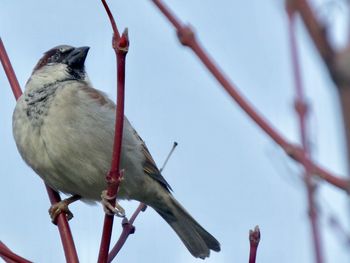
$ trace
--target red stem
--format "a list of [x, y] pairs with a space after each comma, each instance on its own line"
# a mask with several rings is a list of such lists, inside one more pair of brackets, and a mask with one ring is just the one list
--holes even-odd
[[18, 255], [13, 252], [1, 241], [0, 242], [0, 257], [6, 262], [13, 263], [11, 262], [22, 263], [30, 263], [32, 262]]
[[290, 9], [294, 9], [299, 12], [310, 35], [315, 44], [316, 47], [327, 66], [330, 67], [334, 55], [334, 51], [327, 38], [325, 28], [320, 25], [316, 17], [307, 1], [308, 0], [288, 0]]
[[179, 39], [182, 44], [191, 48], [198, 57], [218, 81], [226, 91], [255, 122], [264, 132], [287, 152], [292, 158], [301, 163], [303, 163], [305, 159], [310, 163], [313, 172], [322, 172], [322, 175], [316, 174], [330, 183], [337, 182], [336, 186], [349, 193], [349, 181], [340, 177], [339, 178], [315, 164], [306, 156], [303, 149], [290, 143], [279, 133], [271, 125], [263, 116], [259, 114], [243, 96], [239, 93], [237, 89], [222, 72], [209, 56], [207, 54], [196, 39], [193, 30], [188, 26], [184, 26], [164, 4], [161, 0], [151, 0], [168, 19], [173, 25], [176, 28]]
[[16, 100], [20, 99], [19, 98], [22, 94], [22, 92], [19, 84], [12, 66], [8, 56], [4, 45], [1, 38], [0, 39], [0, 59], [5, 72], [9, 82], [14, 95]]
[[254, 229], [249, 231], [250, 251], [249, 259], [249, 263], [254, 263], [256, 262], [256, 258], [258, 246], [260, 241], [261, 233], [260, 235], [260, 230], [258, 226], [257, 225]]
[[[108, 262], [111, 262], [119, 252], [121, 248], [122, 248], [130, 234], [132, 234], [135, 232], [135, 228], [133, 224], [135, 220], [141, 211], [145, 211], [147, 207], [144, 203], [140, 203], [136, 210], [134, 212], [130, 219], [131, 220], [124, 219], [122, 223], [123, 229], [123, 230], [118, 240], [114, 246], [109, 254], [108, 258]], [[162, 172], [168, 161], [173, 152], [178, 144], [177, 142], [174, 142], [173, 146], [164, 162], [162, 167], [159, 172]]]
[[313, 168], [313, 173], [329, 183], [341, 189], [346, 191], [349, 195], [350, 193], [350, 181], [341, 177], [337, 176], [335, 176], [328, 171], [316, 165], [313, 165], [312, 170]]
[[[132, 234], [135, 232], [135, 228], [133, 224], [135, 220], [141, 211], [145, 211], [147, 209], [147, 205], [140, 203], [136, 210], [134, 212], [130, 219], [131, 220], [123, 220], [122, 224], [123, 228], [123, 230], [117, 242], [109, 254], [108, 258], [108, 262], [111, 262], [119, 252], [121, 248], [122, 248], [130, 234]], [[159, 172], [163, 171], [168, 161], [178, 144], [177, 142], [174, 142], [173, 146], [165, 160], [162, 167]]]
[[[116, 201], [116, 197], [118, 190], [122, 174], [120, 170], [120, 162], [122, 142], [124, 115], [124, 106], [125, 84], [125, 64], [126, 56], [128, 51], [129, 43], [127, 30], [124, 31], [121, 37], [117, 29], [115, 21], [106, 2], [103, 0], [102, 1], [111, 23], [114, 35], [113, 36], [113, 49], [115, 50], [117, 63], [117, 106], [116, 111], [115, 132], [111, 168], [106, 178], [108, 183], [107, 192], [107, 196], [114, 198], [109, 202], [114, 206]], [[113, 225], [114, 217], [106, 214], [105, 216], [103, 229], [98, 259], [98, 263], [107, 262]]]
[[[300, 132], [300, 135], [305, 156], [310, 156], [310, 150], [309, 146], [306, 119], [308, 111], [308, 106], [305, 97], [301, 77], [300, 64], [298, 58], [298, 52], [295, 31], [295, 12], [289, 9], [288, 14], [289, 22], [288, 27], [290, 39], [290, 46], [292, 61], [295, 84], [295, 109], [298, 115]], [[312, 179], [312, 172], [313, 170], [311, 162], [309, 158], [303, 158], [302, 163], [304, 167], [304, 175], [307, 197], [312, 236], [313, 240], [315, 257], [317, 263], [322, 263], [323, 261], [320, 232], [319, 228], [317, 211], [315, 205], [315, 184]]]
[[[112, 166], [108, 176], [110, 176], [109, 180], [110, 182], [107, 189], [107, 194], [110, 196], [116, 196], [118, 190], [121, 174], [119, 171], [120, 154], [122, 138], [123, 121], [124, 109], [124, 82], [121, 86], [121, 78], [124, 78], [125, 70], [125, 55], [123, 60], [118, 54], [117, 56], [118, 66], [118, 81], [117, 104], [117, 111], [116, 120], [114, 148], [113, 153]], [[108, 254], [110, 243], [114, 217], [106, 214], [105, 216], [102, 237], [101, 242], [98, 262], [107, 262]], [[115, 205], [116, 198], [110, 202], [113, 205]], [[124, 62], [124, 66], [122, 65]]]
[[134, 212], [129, 221], [130, 224], [133, 224], [135, 220], [141, 211], [144, 212], [146, 210], [147, 206], [145, 204], [141, 203], [140, 203], [136, 210]]
[[[78, 258], [73, 239], [66, 216], [64, 214], [60, 214], [57, 219], [57, 223], [61, 239], [65, 254], [66, 260], [69, 263], [78, 262]], [[5, 48], [0, 37], [0, 59], [3, 66], [11, 87], [16, 100], [18, 100], [22, 94], [22, 92], [17, 80], [15, 73], [13, 69]], [[47, 192], [50, 198], [51, 204], [61, 201], [59, 194], [50, 188], [51, 187], [46, 186]]]
[[[340, 81], [339, 76], [337, 72], [334, 68], [337, 62], [333, 60], [337, 56], [336, 52], [328, 40], [325, 28], [317, 19], [307, 0], [289, 0], [289, 8], [295, 10], [300, 14], [303, 21], [319, 53], [324, 61], [333, 80], [337, 88], [339, 95], [344, 124], [346, 139], [346, 143], [348, 163], [348, 168], [349, 170], [350, 156], [350, 112], [349, 107], [350, 101], [349, 82]], [[348, 189], [349, 187], [349, 183], [346, 183]], [[335, 180], [329, 178], [331, 182]], [[343, 184], [342, 182], [339, 184]]]
[[123, 229], [123, 230], [117, 242], [112, 249], [108, 256], [108, 258], [107, 263], [112, 262], [112, 261], [119, 252], [121, 248], [122, 248], [130, 234], [132, 234], [135, 232], [135, 228], [133, 225], [134, 222], [140, 212], [145, 210], [147, 207], [144, 203], [140, 203], [130, 219], [131, 220], [124, 219], [122, 223]]
[[118, 30], [117, 27], [116, 23], [112, 14], [108, 5], [105, 0], [101, 0], [102, 3], [108, 16], [109, 17], [113, 32], [114, 32], [116, 40], [119, 40], [120, 39], [120, 35]]
[[18, 262], [6, 257], [7, 256], [4, 256], [0, 254], [0, 258], [1, 258], [5, 261], [3, 262], [10, 263], [18, 263]]
[[[76, 250], [73, 238], [66, 215], [65, 213], [60, 213], [57, 217], [56, 221], [59, 230], [60, 236], [64, 251], [66, 260], [68, 262], [73, 262], [71, 263], [79, 262], [78, 256]], [[47, 190], [51, 205], [52, 205], [61, 201], [60, 195], [55, 191], [52, 189], [47, 185], [45, 185]]]

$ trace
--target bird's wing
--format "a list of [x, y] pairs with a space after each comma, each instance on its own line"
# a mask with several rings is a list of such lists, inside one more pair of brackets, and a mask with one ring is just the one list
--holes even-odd
[[135, 136], [140, 140], [141, 144], [141, 151], [145, 158], [145, 160], [143, 164], [143, 171], [148, 175], [160, 183], [167, 191], [172, 190], [172, 188], [161, 174], [147, 147], [145, 143], [139, 135], [135, 129], [133, 129], [134, 133]]
[[[143, 172], [151, 177], [163, 186], [166, 190], [170, 192], [170, 189], [172, 192], [172, 188], [161, 174], [147, 147], [145, 143], [134, 128], [131, 126], [134, 134], [136, 138], [140, 141], [142, 154], [144, 155], [145, 160], [143, 164]], [[87, 86], [83, 88], [86, 93], [88, 93], [89, 97], [96, 101], [96, 102], [102, 106], [107, 106], [113, 108], [115, 111], [115, 103], [108, 99], [107, 95], [100, 91], [90, 87]]]

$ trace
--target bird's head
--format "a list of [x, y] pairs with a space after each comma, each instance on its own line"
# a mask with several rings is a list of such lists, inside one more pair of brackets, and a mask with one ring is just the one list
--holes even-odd
[[67, 45], [61, 45], [53, 48], [44, 53], [42, 57], [38, 62], [34, 68], [32, 75], [29, 81], [34, 80], [38, 81], [42, 84], [47, 84], [59, 81], [72, 80], [87, 80], [84, 63], [88, 53], [90, 47], [81, 47], [77, 48]]

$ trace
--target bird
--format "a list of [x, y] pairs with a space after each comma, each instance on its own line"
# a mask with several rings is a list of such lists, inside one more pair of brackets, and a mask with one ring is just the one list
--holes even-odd
[[[79, 199], [88, 202], [102, 201], [104, 191], [107, 187], [106, 176], [111, 165], [114, 137], [116, 106], [114, 102], [103, 92], [94, 88], [89, 80], [85, 67], [85, 61], [89, 50], [88, 46], [76, 47], [68, 45], [59, 45], [45, 52], [34, 68], [30, 77], [26, 83], [24, 93], [17, 101], [13, 115], [13, 134], [19, 153], [24, 160], [43, 180], [48, 186], [57, 191], [72, 195], [62, 204], [67, 204], [66, 212], [72, 217], [67, 205]], [[123, 171], [123, 175], [118, 192], [118, 199], [137, 200], [153, 208], [172, 228], [193, 256], [202, 259], [209, 257], [211, 250], [220, 252], [220, 243], [193, 218], [174, 197], [171, 191], [171, 187], [162, 175], [144, 142], [126, 117], [124, 117], [122, 145], [120, 166]], [[115, 207], [107, 207], [107, 211], [123, 216], [125, 211], [118, 203]], [[50, 207], [53, 218], [65, 208]]]

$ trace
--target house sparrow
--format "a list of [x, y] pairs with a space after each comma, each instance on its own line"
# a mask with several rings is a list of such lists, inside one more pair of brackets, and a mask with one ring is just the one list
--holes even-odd
[[[62, 45], [53, 48], [46, 52], [36, 65], [26, 85], [24, 93], [18, 101], [13, 114], [13, 133], [19, 152], [25, 161], [49, 186], [58, 191], [71, 194], [70, 200], [75, 200], [81, 198], [86, 201], [101, 201], [101, 193], [107, 186], [105, 177], [110, 168], [113, 148], [116, 106], [104, 93], [93, 88], [84, 69], [84, 64], [89, 48], [85, 47], [76, 48], [66, 45]], [[175, 231], [192, 255], [203, 259], [209, 256], [211, 250], [220, 251], [220, 245], [218, 241], [192, 218], [190, 214], [179, 204], [170, 192], [171, 188], [158, 169], [145, 144], [125, 116], [124, 123], [121, 162], [120, 166], [125, 172], [119, 188], [118, 199], [133, 199], [144, 203], [157, 211]], [[114, 212], [124, 213], [121, 207], [116, 207]]]

